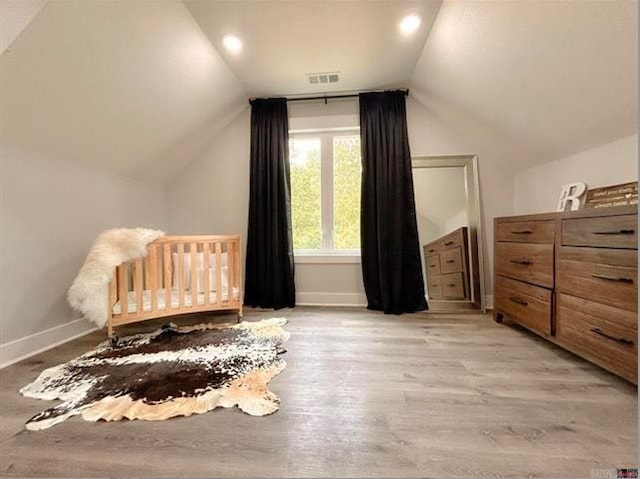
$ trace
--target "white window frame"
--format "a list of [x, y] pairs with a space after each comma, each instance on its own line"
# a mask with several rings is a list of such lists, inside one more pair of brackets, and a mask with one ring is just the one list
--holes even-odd
[[333, 141], [334, 137], [349, 136], [360, 136], [360, 127], [349, 127], [347, 128], [316, 129], [310, 130], [289, 130], [289, 140], [319, 139], [321, 147], [321, 214], [322, 242], [320, 250], [294, 250], [294, 259], [296, 263], [309, 264], [332, 263], [360, 263], [360, 250], [333, 250], [333, 243], [334, 211], [333, 196]]

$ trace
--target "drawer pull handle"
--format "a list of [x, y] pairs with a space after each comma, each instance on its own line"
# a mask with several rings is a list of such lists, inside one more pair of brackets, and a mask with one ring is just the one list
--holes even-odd
[[621, 338], [617, 338], [613, 336], [608, 335], [598, 328], [591, 328], [591, 332], [592, 332], [608, 339], [612, 340], [621, 344], [630, 346], [634, 345], [634, 341], [632, 340]]
[[635, 233], [635, 229], [620, 229], [622, 230], [612, 231], [593, 232], [593, 234], [600, 235], [631, 235]]
[[513, 297], [509, 297], [509, 300], [515, 303], [526, 307], [528, 304], [527, 302], [518, 297], [512, 296]]
[[446, 263], [455, 263], [455, 260], [447, 260]]
[[523, 265], [531, 265], [532, 263], [531, 261], [526, 259], [521, 259], [523, 260], [510, 260], [511, 263]]
[[450, 287], [454, 287], [457, 285], [453, 284], [449, 284], [446, 286]]
[[435, 249], [429, 249], [428, 252], [435, 252]]
[[449, 241], [445, 243], [445, 246], [449, 246], [454, 244], [454, 241]]
[[620, 282], [629, 284], [633, 284], [634, 282], [635, 281], [631, 278], [621, 277], [617, 277], [605, 275], [597, 274], [591, 274], [591, 277], [595, 278], [609, 281]]
[[515, 231], [511, 231], [511, 234], [522, 235], [526, 235], [533, 234], [533, 231], [531, 230], [519, 230]]
[[433, 264], [432, 264], [428, 266], [431, 268], [433, 268], [437, 266]]

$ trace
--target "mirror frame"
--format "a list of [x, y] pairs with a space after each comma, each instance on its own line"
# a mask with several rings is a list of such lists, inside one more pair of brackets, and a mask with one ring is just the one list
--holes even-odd
[[[444, 155], [411, 157], [412, 170], [418, 168], [437, 168], [460, 167], [464, 168], [465, 182], [466, 202], [468, 213], [468, 222], [470, 261], [472, 292], [472, 298], [471, 302], [475, 308], [483, 313], [487, 311], [486, 296], [483, 238], [482, 229], [482, 217], [480, 203], [478, 164], [478, 155]], [[452, 312], [459, 312], [459, 310], [446, 310]], [[444, 309], [436, 312], [445, 312]], [[475, 242], [476, 248], [472, 247]]]

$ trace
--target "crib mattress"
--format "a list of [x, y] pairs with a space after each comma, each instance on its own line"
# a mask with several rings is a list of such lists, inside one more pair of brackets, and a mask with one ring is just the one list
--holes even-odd
[[[164, 289], [157, 289], [157, 310], [166, 310], [166, 298]], [[151, 290], [144, 290], [142, 296], [143, 312], [151, 311]], [[135, 292], [131, 291], [128, 294], [128, 314], [137, 313], [137, 308]], [[179, 295], [178, 290], [172, 290], [171, 295], [171, 308], [177, 308], [179, 305]], [[194, 302], [190, 290], [185, 291], [184, 306], [190, 307]], [[201, 292], [196, 295], [197, 305], [204, 305], [205, 301], [205, 293]], [[121, 305], [119, 300], [113, 307], [113, 314], [121, 314]], [[209, 295], [209, 301], [214, 304], [217, 300], [217, 293], [213, 290]], [[223, 288], [222, 297], [222, 301], [225, 302], [229, 300], [228, 288]], [[232, 296], [235, 301], [239, 300], [239, 289], [234, 287], [232, 291]]]

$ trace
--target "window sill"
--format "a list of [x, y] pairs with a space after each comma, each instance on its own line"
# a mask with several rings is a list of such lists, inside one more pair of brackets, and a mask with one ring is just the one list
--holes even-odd
[[294, 263], [299, 264], [357, 264], [361, 263], [361, 258], [359, 254], [294, 254]]

